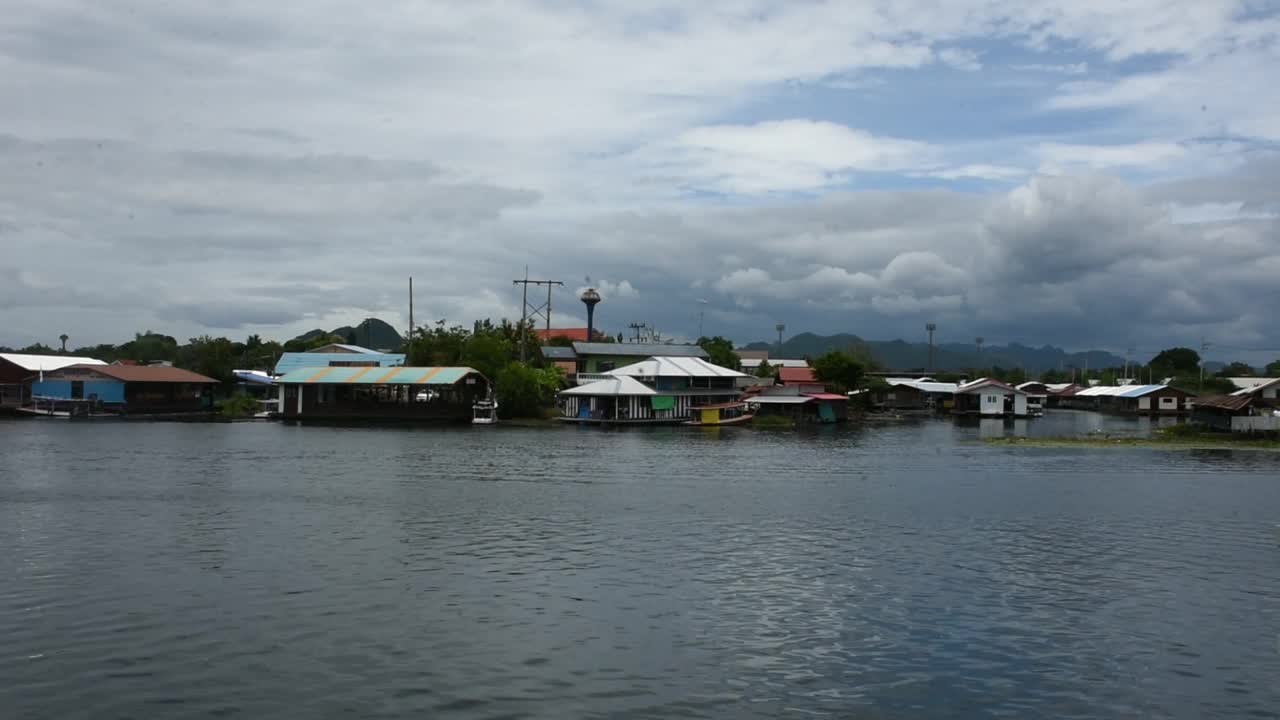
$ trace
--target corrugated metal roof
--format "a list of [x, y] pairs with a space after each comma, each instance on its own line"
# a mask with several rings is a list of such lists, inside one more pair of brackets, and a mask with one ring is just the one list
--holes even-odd
[[705, 358], [710, 357], [704, 349], [696, 345], [669, 345], [658, 343], [618, 343], [574, 342], [573, 347], [576, 353], [580, 355], [588, 354], [603, 355], [649, 357], [655, 356], [674, 357], [694, 357]]
[[86, 357], [57, 356], [14, 353], [0, 353], [0, 358], [31, 372], [46, 372], [74, 365], [106, 365], [104, 361]]
[[1195, 408], [1211, 408], [1232, 411], [1238, 411], [1246, 409], [1253, 403], [1254, 399], [1253, 395], [1248, 395], [1238, 396], [1233, 394], [1229, 396], [1216, 396], [1197, 398], [1195, 402]]
[[1138, 385], [1104, 386], [1100, 385], [1084, 389], [1075, 394], [1075, 397], [1114, 397], [1137, 398], [1168, 387], [1167, 385]]
[[908, 380], [893, 381], [891, 380], [889, 384], [896, 387], [908, 387], [922, 392], [944, 394], [953, 394], [958, 390], [958, 385], [954, 383], [948, 383]]
[[314, 349], [308, 352], [312, 354], [326, 354], [319, 351], [325, 348], [329, 348], [334, 347], [344, 349], [347, 353], [362, 354], [381, 354], [379, 351], [352, 344], [335, 343], [331, 343]]
[[804, 395], [818, 400], [837, 401], [847, 401], [849, 396], [832, 393], [827, 393], [807, 393]]
[[380, 385], [454, 385], [470, 374], [480, 374], [474, 369], [467, 367], [322, 367], [299, 368], [278, 379], [279, 384], [357, 384]]
[[541, 351], [544, 358], [556, 360], [572, 360], [576, 359], [576, 354], [572, 347], [564, 346], [542, 346]]
[[979, 378], [979, 379], [959, 385], [957, 389], [957, 393], [967, 393], [987, 387], [993, 387], [1010, 392], [1021, 394], [1027, 394], [1025, 392], [1008, 384], [993, 378]]
[[288, 352], [282, 354], [275, 367], [275, 374], [284, 375], [298, 369], [329, 366], [335, 363], [368, 362], [377, 362], [380, 367], [389, 367], [400, 366], [404, 364], [406, 356], [400, 353], [381, 353], [368, 351], [360, 353], [318, 353], [306, 352], [302, 353]]
[[1259, 386], [1268, 384], [1277, 379], [1265, 377], [1230, 377], [1225, 378], [1234, 385], [1238, 389], [1251, 389]]
[[641, 377], [750, 377], [743, 373], [719, 366], [695, 357], [684, 357], [654, 356], [642, 361], [621, 367], [609, 372], [610, 375]]
[[1248, 395], [1259, 393], [1276, 386], [1280, 386], [1280, 378], [1259, 378], [1265, 382], [1248, 388], [1243, 388], [1230, 394], [1235, 396]]
[[762, 363], [767, 362], [772, 368], [787, 367], [809, 367], [808, 362], [802, 359], [771, 359], [747, 358], [741, 358], [740, 363], [743, 368], [758, 369]]
[[216, 384], [218, 380], [187, 370], [170, 366], [138, 366], [95, 364], [80, 364], [71, 367], [78, 369], [85, 369], [127, 383], [146, 383], [150, 382], [169, 383]]
[[560, 395], [585, 396], [652, 396], [660, 393], [629, 376], [617, 376], [597, 381], [562, 391]]
[[812, 368], [806, 367], [780, 367], [778, 370], [778, 377], [779, 381], [785, 384], [796, 383], [817, 383], [815, 372]]
[[807, 396], [761, 395], [763, 396], [751, 397], [745, 399], [747, 403], [763, 404], [801, 404], [814, 401], [814, 398]]

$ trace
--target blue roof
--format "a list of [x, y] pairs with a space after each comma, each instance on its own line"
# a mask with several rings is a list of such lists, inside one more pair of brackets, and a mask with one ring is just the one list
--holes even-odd
[[275, 375], [284, 375], [298, 369], [313, 367], [324, 367], [334, 365], [341, 365], [355, 362], [364, 363], [376, 362], [380, 367], [400, 366], [404, 364], [406, 356], [400, 353], [311, 353], [287, 352], [282, 354], [275, 367]]
[[477, 371], [468, 367], [319, 367], [298, 368], [277, 380], [281, 384], [356, 384], [379, 385], [452, 385], [473, 374], [479, 376]]
[[1137, 398], [1158, 390], [1165, 389], [1166, 385], [1142, 385], [1126, 391], [1118, 395], [1119, 397], [1132, 398]]

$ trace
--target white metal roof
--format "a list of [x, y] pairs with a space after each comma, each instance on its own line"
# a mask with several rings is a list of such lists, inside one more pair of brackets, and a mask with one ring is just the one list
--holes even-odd
[[659, 394], [654, 390], [629, 376], [617, 376], [581, 385], [567, 390], [561, 391], [560, 395], [583, 396], [651, 396]]
[[1244, 390], [1251, 390], [1260, 386], [1267, 385], [1277, 380], [1277, 378], [1261, 377], [1229, 377], [1228, 380], [1239, 389]]
[[1117, 397], [1136, 398], [1166, 388], [1166, 385], [1131, 385], [1109, 386], [1099, 385], [1085, 389], [1075, 394], [1079, 397]]
[[306, 352], [312, 353], [316, 353], [326, 348], [330, 348], [334, 347], [343, 349], [350, 353], [365, 354], [380, 354], [379, 351], [352, 344], [336, 343], [331, 343]]
[[892, 386], [912, 388], [922, 392], [944, 394], [954, 394], [958, 388], [957, 384], [926, 381], [910, 380], [899, 380], [891, 379], [887, 382]]
[[[1263, 381], [1261, 383], [1235, 391], [1230, 395], [1237, 396], [1248, 395], [1280, 384], [1280, 378], [1257, 378], [1255, 379]], [[1234, 381], [1234, 377], [1228, 379]], [[1252, 380], [1256, 378], [1248, 378]]]
[[1075, 384], [1069, 382], [1067, 383], [1058, 383], [1046, 384], [1046, 388], [1054, 392], [1060, 392], [1069, 388]]
[[728, 377], [732, 378], [747, 377], [746, 374], [716, 365], [699, 358], [693, 357], [654, 356], [642, 361], [621, 367], [606, 374], [618, 376], [645, 377]]
[[16, 353], [0, 353], [0, 358], [31, 372], [47, 372], [78, 364], [99, 365], [107, 365], [103, 361], [91, 358], [80, 357], [22, 354]]
[[809, 367], [808, 362], [802, 359], [772, 359], [744, 358], [739, 361], [743, 368], [757, 369], [762, 363], [766, 362], [772, 367]]
[[961, 384], [957, 389], [957, 393], [966, 393], [988, 387], [994, 387], [1001, 390], [1012, 391], [1018, 394], [1026, 395], [1026, 392], [1001, 381], [991, 378], [981, 378], [967, 383]]
[[802, 404], [815, 400], [811, 397], [798, 395], [764, 395], [760, 396], [746, 398], [744, 401], [748, 403], [763, 404]]

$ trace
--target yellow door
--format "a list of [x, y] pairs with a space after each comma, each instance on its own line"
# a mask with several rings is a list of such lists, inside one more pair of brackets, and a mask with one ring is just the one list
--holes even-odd
[[701, 411], [701, 424], [710, 425], [719, 423], [719, 409], [705, 409]]

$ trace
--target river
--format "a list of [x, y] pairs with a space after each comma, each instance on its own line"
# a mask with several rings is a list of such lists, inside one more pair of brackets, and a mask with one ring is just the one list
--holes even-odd
[[[0, 715], [6, 718], [331, 717], [389, 718], [754, 717], [1275, 717], [1280, 701], [1280, 453], [989, 446], [979, 436], [1013, 430], [940, 420], [795, 433], [729, 428], [607, 431], [593, 428], [348, 429], [264, 424], [76, 423], [0, 420]], [[1021, 429], [1059, 435], [1063, 428], [1142, 430], [1132, 422], [1054, 413]]]

